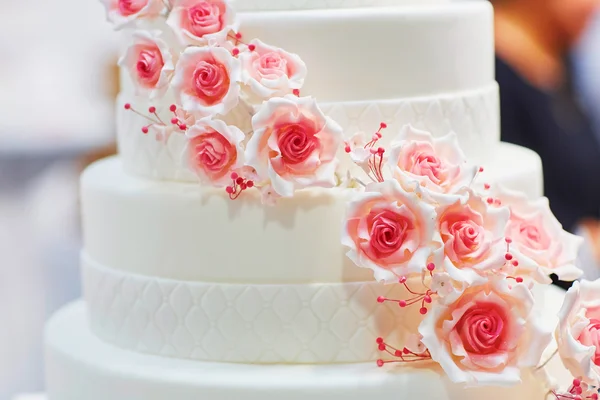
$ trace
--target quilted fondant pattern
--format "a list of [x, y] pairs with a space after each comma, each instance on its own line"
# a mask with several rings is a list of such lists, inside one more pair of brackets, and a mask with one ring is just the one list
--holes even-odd
[[314, 9], [341, 8], [354, 8], [363, 7], [386, 6], [393, 6], [398, 5], [398, 0], [237, 0], [236, 6], [240, 11], [276, 10], [291, 10]]
[[[499, 106], [498, 85], [494, 83], [488, 87], [473, 91], [429, 97], [365, 102], [339, 103], [320, 103], [321, 107], [326, 114], [340, 124], [347, 136], [360, 131], [369, 132], [375, 131], [381, 122], [387, 122], [386, 137], [393, 137], [404, 124], [411, 124], [418, 128], [427, 130], [440, 137], [452, 131], [457, 133], [462, 149], [473, 162], [483, 162], [499, 141]], [[186, 169], [182, 161], [186, 142], [182, 134], [174, 134], [164, 143], [156, 140], [153, 135], [143, 135], [139, 129], [147, 122], [130, 112], [122, 110], [123, 101], [119, 107], [118, 136], [120, 151], [125, 169], [129, 172], [141, 176], [164, 180], [196, 181], [196, 177]], [[143, 110], [148, 105], [143, 103], [135, 105]], [[162, 105], [157, 105], [159, 113]], [[166, 109], [169, 105], [163, 105], [162, 109]]]
[[92, 331], [103, 340], [130, 350], [164, 356], [209, 361], [263, 363], [341, 363], [373, 361], [379, 357], [375, 342], [377, 336], [383, 336], [398, 344], [407, 331], [416, 329], [411, 324], [418, 320], [409, 310], [401, 310], [396, 306], [378, 304], [376, 300], [379, 295], [400, 296], [399, 285], [384, 286], [375, 282], [293, 285], [254, 285], [187, 282], [132, 275], [96, 265], [84, 256], [83, 261], [84, 295], [88, 305]]

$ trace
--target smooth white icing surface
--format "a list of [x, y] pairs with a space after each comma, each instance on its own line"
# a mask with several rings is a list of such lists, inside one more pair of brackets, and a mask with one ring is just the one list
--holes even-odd
[[[358, 282], [372, 280], [372, 274], [367, 270], [356, 267], [346, 256], [340, 241], [342, 223], [351, 191], [346, 189], [310, 189], [298, 192], [293, 198], [281, 199], [275, 207], [263, 207], [257, 190], [249, 191], [236, 201], [230, 201], [223, 189], [208, 188], [192, 183], [163, 182], [140, 178], [124, 173], [119, 158], [111, 158], [92, 165], [82, 176], [82, 213], [85, 251], [96, 263], [137, 274], [183, 280], [236, 283], [309, 283]], [[530, 150], [503, 143], [488, 164], [484, 177], [534, 197], [541, 196], [542, 179], [540, 158]]]
[[[93, 335], [87, 326], [87, 316], [84, 304], [78, 301], [57, 313], [50, 321], [45, 332], [47, 387], [50, 400], [163, 400], [167, 399], [196, 400], [200, 397], [212, 400], [246, 399], [253, 400], [341, 400], [392, 399], [405, 400], [424, 399], [447, 400], [491, 400], [522, 399], [541, 400], [545, 398], [546, 391], [541, 380], [533, 378], [529, 372], [523, 372], [524, 383], [515, 387], [505, 388], [498, 387], [468, 388], [450, 383], [442, 371], [431, 365], [426, 368], [378, 368], [372, 363], [332, 365], [266, 365], [210, 363], [146, 355], [120, 349], [104, 343]], [[568, 376], [559, 365], [560, 361], [556, 358], [548, 365], [560, 382], [568, 382]], [[560, 303], [561, 295], [553, 287], [554, 292], [545, 299], [553, 304]]]
[[372, 7], [392, 6], [413, 5], [420, 5], [441, 4], [450, 0], [235, 0], [235, 6], [238, 11], [277, 10], [291, 10], [312, 9], [335, 8], [349, 8]]
[[[382, 121], [389, 125], [384, 133], [383, 143], [394, 138], [405, 124], [411, 124], [417, 128], [429, 131], [435, 136], [440, 137], [453, 131], [457, 134], [461, 147], [473, 162], [482, 163], [488, 160], [498, 144], [500, 138], [498, 88], [497, 83], [493, 82], [484, 87], [474, 90], [431, 96], [382, 101], [336, 102], [320, 104], [325, 114], [335, 120], [343, 129], [347, 136], [360, 132], [375, 132]], [[172, 134], [166, 143], [157, 141], [154, 136], [142, 134], [141, 127], [147, 124], [146, 120], [122, 107], [132, 99], [125, 93], [121, 93], [117, 107], [118, 119], [117, 130], [120, 154], [126, 171], [137, 175], [165, 180], [197, 181], [197, 178], [184, 167], [183, 159], [186, 143], [185, 137], [181, 134]], [[153, 103], [166, 121], [169, 117], [168, 110], [172, 100], [165, 99], [158, 105]], [[145, 110], [151, 105], [147, 100], [137, 99], [133, 103], [139, 110]], [[347, 166], [351, 159], [340, 148], [340, 159]], [[228, 122], [249, 131], [237, 117]]]
[[265, 42], [298, 54], [308, 66], [308, 76], [301, 94], [315, 96], [320, 102], [343, 101], [361, 101], [404, 98], [478, 89], [494, 82], [493, 8], [488, 2], [469, 1], [438, 5], [434, 7], [403, 7], [244, 13], [240, 14], [240, 32], [247, 38], [259, 38]]

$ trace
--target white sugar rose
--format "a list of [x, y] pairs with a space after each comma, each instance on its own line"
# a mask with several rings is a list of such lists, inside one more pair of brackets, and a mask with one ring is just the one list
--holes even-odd
[[470, 284], [485, 281], [485, 272], [501, 267], [505, 262], [506, 247], [504, 240], [504, 234], [510, 215], [508, 208], [504, 207], [498, 208], [491, 207], [470, 189], [465, 188], [458, 193], [462, 196], [451, 204], [439, 206], [437, 210], [437, 228], [445, 246], [435, 252], [435, 264], [443, 267], [454, 280]]
[[254, 168], [261, 181], [270, 181], [273, 190], [280, 196], [289, 197], [293, 195], [295, 190], [312, 186], [333, 187], [337, 182], [335, 173], [338, 162], [336, 155], [342, 140], [342, 130], [334, 121], [324, 116], [314, 99], [309, 97], [301, 98], [291, 95], [280, 98], [274, 98], [264, 103], [252, 119], [254, 133], [246, 148], [246, 159], [247, 165]]
[[181, 55], [172, 80], [172, 87], [183, 109], [200, 117], [219, 115], [224, 115], [235, 107], [239, 101], [239, 82], [241, 78], [241, 69], [239, 61], [230, 54], [226, 49], [219, 47], [188, 47]]
[[597, 387], [600, 383], [600, 280], [593, 282], [586, 281], [576, 282], [566, 294], [563, 305], [559, 313], [559, 324], [555, 334], [558, 346], [559, 353], [565, 367], [576, 377], [581, 377], [588, 383]]
[[583, 239], [563, 230], [561, 225], [551, 211], [547, 197], [531, 201], [523, 194], [507, 190], [496, 184], [492, 193], [494, 204], [498, 204], [508, 206], [511, 214], [505, 235], [512, 240], [510, 251], [518, 262], [521, 268], [533, 270], [534, 278], [544, 283], [550, 283], [549, 274], [556, 274], [560, 279], [570, 281], [581, 277], [582, 271], [574, 265]]
[[255, 39], [250, 42], [248, 47], [252, 49], [242, 52], [239, 56], [242, 66], [242, 81], [248, 87], [252, 94], [249, 98], [256, 98], [260, 101], [274, 97], [281, 97], [300, 89], [304, 83], [307, 72], [306, 66], [299, 56], [289, 53], [282, 49], [265, 44], [259, 40]]
[[226, 42], [228, 34], [235, 29], [235, 13], [231, 6], [231, 0], [172, 0], [172, 9], [167, 22], [181, 43], [185, 45], [220, 45]]
[[106, 7], [108, 20], [114, 25], [115, 29], [119, 29], [131, 24], [140, 19], [153, 19], [159, 17], [165, 8], [165, 3], [161, 0], [101, 0], [105, 7]]
[[376, 280], [392, 283], [397, 282], [399, 277], [422, 273], [433, 251], [442, 245], [434, 241], [435, 225], [435, 208], [423, 201], [414, 193], [406, 192], [397, 181], [392, 180], [368, 185], [365, 191], [357, 195], [349, 205], [342, 234], [342, 244], [349, 248], [347, 255], [357, 266], [372, 269]]
[[243, 150], [242, 146], [245, 136], [237, 127], [226, 125], [223, 121], [205, 118], [197, 121], [186, 133], [188, 143], [185, 158], [190, 169], [197, 173], [202, 181], [218, 187], [226, 187], [231, 181], [231, 173], [240, 170], [243, 166]]
[[550, 342], [552, 337], [551, 330], [542, 326], [540, 317], [533, 311], [534, 299], [529, 289], [523, 284], [509, 284], [508, 280], [498, 277], [486, 284], [473, 286], [456, 296], [449, 296], [436, 302], [419, 327], [419, 332], [422, 336], [422, 342], [430, 352], [432, 359], [440, 364], [444, 371], [453, 382], [471, 385], [510, 385], [520, 383], [520, 369], [538, 365], [543, 352]]
[[168, 87], [174, 71], [174, 61], [168, 46], [164, 41], [160, 39], [160, 31], [154, 31], [150, 32], [144, 31], [137, 31], [132, 34], [133, 41], [127, 50], [125, 54], [119, 61], [119, 65], [127, 70], [136, 89], [137, 95], [145, 95], [152, 99], [164, 94]]
[[476, 175], [477, 167], [468, 164], [466, 158], [459, 146], [456, 135], [452, 132], [441, 138], [435, 138], [428, 132], [416, 129], [409, 125], [405, 125], [392, 143], [388, 161], [394, 176], [407, 190], [414, 186], [415, 182], [433, 194], [452, 194], [463, 187], [469, 186]]

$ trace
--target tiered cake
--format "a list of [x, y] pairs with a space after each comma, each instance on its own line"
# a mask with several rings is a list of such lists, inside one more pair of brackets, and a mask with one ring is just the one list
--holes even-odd
[[[185, 156], [190, 136], [148, 123], [142, 115], [173, 122], [182, 131], [188, 130], [189, 114], [180, 112], [183, 98], [170, 89], [158, 97], [141, 94], [128, 73], [124, 56], [122, 91], [118, 100], [119, 156], [96, 163], [83, 174], [81, 187], [84, 242], [82, 261], [85, 300], [64, 308], [50, 322], [46, 332], [49, 400], [188, 400], [197, 399], [326, 400], [386, 398], [405, 399], [543, 399], [547, 388], [528, 371], [523, 371], [521, 384], [508, 388], [470, 388], [452, 382], [436, 364], [377, 368], [382, 337], [401, 344], [420, 319], [419, 309], [401, 311], [396, 303], [378, 304], [377, 299], [404, 297], [404, 287], [375, 282], [371, 270], [359, 268], [346, 256], [340, 238], [352, 184], [329, 188], [309, 187], [279, 198], [273, 206], [263, 206], [259, 189], [250, 188], [232, 202], [233, 190], [197, 184], [198, 177]], [[493, 182], [526, 193], [531, 199], [542, 195], [541, 161], [532, 151], [499, 142], [498, 87], [494, 80], [493, 8], [485, 2], [429, 0], [238, 0], [233, 6], [238, 12], [239, 25], [227, 51], [237, 57], [235, 46], [254, 38], [299, 55], [309, 69], [300, 95], [316, 98], [322, 111], [346, 133], [374, 132], [382, 125], [393, 136], [407, 124], [440, 138], [453, 131], [469, 160], [480, 166], [479, 183]], [[156, 2], [105, 0], [112, 21], [126, 26], [140, 12], [150, 13]], [[253, 110], [238, 105], [226, 119], [247, 134], [245, 119]], [[180, 1], [165, 2], [173, 14], [188, 3], [206, 3], [209, 8], [223, 1]], [[165, 32], [177, 24], [177, 17], [169, 17], [168, 23], [151, 21], [147, 27]], [[164, 64], [184, 61], [178, 54]], [[560, 300], [547, 295], [548, 304]], [[166, 37], [167, 45], [179, 37]]]

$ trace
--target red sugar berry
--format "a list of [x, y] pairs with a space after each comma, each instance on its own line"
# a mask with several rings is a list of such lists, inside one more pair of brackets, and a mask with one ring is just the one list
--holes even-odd
[[149, 113], [153, 114], [154, 113], [156, 112], [156, 107], [152, 106], [150, 107], [149, 108]]
[[350, 153], [351, 151], [351, 147], [348, 145], [345, 146], [345, 151], [346, 153]]
[[488, 184], [484, 184], [484, 188], [485, 190], [489, 190], [491, 186]]
[[432, 300], [431, 296], [427, 295], [426, 295], [423, 300], [424, 300], [425, 303], [431, 303], [432, 301]]
[[380, 343], [378, 346], [379, 351], [385, 351], [386, 349], [386, 345], [384, 343]]
[[384, 341], [382, 337], [378, 337], [376, 340], [377, 345], [378, 344], [382, 344]]
[[435, 270], [435, 264], [433, 263], [428, 263], [427, 266], [427, 270], [431, 272]]
[[235, 34], [235, 38], [238, 39], [238, 40], [242, 38], [242, 34], [238, 32]]
[[574, 386], [574, 391], [576, 395], [581, 395], [583, 391], [583, 390], [581, 386], [576, 386], [575, 388]]
[[149, 132], [149, 128], [145, 126], [143, 128], [142, 126], [142, 131], [145, 135], [146, 134]]
[[479, 170], [480, 173], [484, 172], [484, 168], [482, 167], [480, 167]]
[[383, 303], [385, 302], [385, 298], [383, 296], [379, 296], [377, 299], [378, 304], [379, 303]]
[[294, 89], [293, 91], [293, 95], [297, 96], [298, 98], [300, 95], [300, 90], [298, 89]]
[[239, 176], [236, 172], [232, 172], [230, 176], [230, 177], [232, 180], [236, 180]]
[[248, 44], [248, 48], [250, 51], [254, 51], [256, 48], [256, 46], [254, 44], [250, 44], [249, 46]]
[[380, 359], [378, 360], [377, 361], [377, 366], [379, 367], [383, 367], [384, 363], [384, 361]]
[[406, 282], [407, 280], [408, 279], [404, 276], [403, 276], [399, 278], [399, 283], [402, 284]]
[[407, 302], [405, 300], [401, 300], [399, 302], [398, 301], [399, 307], [403, 308], [407, 306]]
[[185, 124], [180, 124], [179, 127], [180, 130], [185, 131], [187, 129], [187, 125]]
[[173, 112], [175, 112], [177, 110], [177, 106], [174, 104], [173, 103], [170, 107], [170, 111]]
[[505, 241], [507, 244], [511, 244], [512, 243], [512, 239], [508, 237], [507, 238], [506, 236]]
[[124, 105], [125, 110], [126, 109], [127, 110], [131, 109], [131, 104], [127, 103]]
[[574, 379], [572, 383], [574, 387], [579, 387], [581, 384], [581, 380], [576, 378], [577, 379]]
[[508, 261], [512, 260], [513, 259], [513, 255], [510, 253], [506, 253], [505, 255], [505, 259]]
[[248, 180], [246, 183], [247, 187], [250, 188], [254, 187], [254, 182], [252, 180]]
[[594, 393], [593, 393], [590, 398], [592, 400], [598, 400], [599, 396], [598, 398], [598, 394]]
[[239, 48], [234, 48], [232, 51], [232, 55], [235, 56], [239, 55], [240, 51]]
[[179, 123], [177, 122], [179, 122], [177, 118], [172, 118], [171, 121], [172, 124], [175, 125]]
[[385, 129], [387, 128], [387, 124], [385, 122], [381, 122], [380, 127], [381, 129]]
[[486, 200], [488, 204], [491, 204], [489, 205], [493, 204], [494, 201], [493, 198], [487, 198]]
[[424, 315], [427, 314], [428, 311], [427, 308], [423, 307], [421, 308], [420, 309], [420, 314]]
[[521, 277], [516, 277], [516, 279], [515, 279], [517, 283], [521, 283], [523, 282], [523, 278]]
[[241, 189], [242, 190], [247, 190], [247, 185], [244, 183], [243, 183], [240, 185]]
[[236, 181], [237, 184], [240, 185], [244, 183], [244, 179], [243, 178], [238, 176], [235, 181]]
[[227, 186], [226, 188], [226, 192], [229, 194], [233, 194], [234, 192], [234, 188], [230, 186]]
[[402, 357], [402, 352], [399, 350], [395, 350], [394, 354], [396, 358], [397, 357]]
[[385, 149], [383, 147], [379, 147], [377, 152], [380, 154], [384, 154], [385, 153]]
[[404, 354], [410, 354], [410, 350], [408, 348], [404, 347], [403, 350], [402, 350]]

